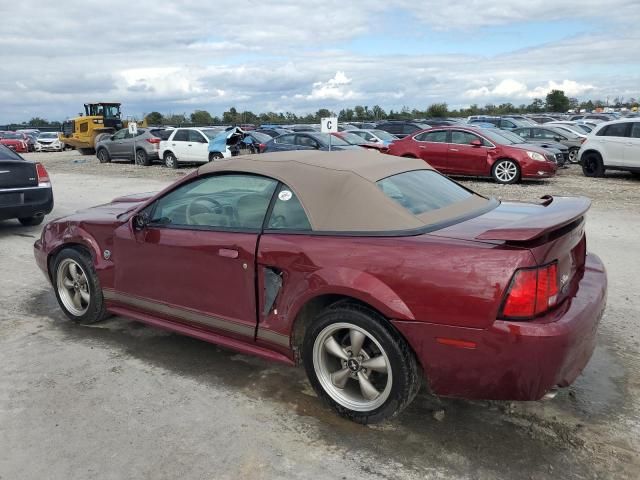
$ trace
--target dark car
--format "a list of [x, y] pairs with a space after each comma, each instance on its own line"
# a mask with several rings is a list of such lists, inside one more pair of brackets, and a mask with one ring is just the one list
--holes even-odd
[[518, 128], [512, 131], [517, 134], [527, 141], [534, 141], [538, 140], [547, 141], [554, 141], [565, 145], [569, 150], [569, 162], [573, 163], [577, 163], [578, 159], [578, 152], [585, 138], [572, 133], [567, 130], [561, 129], [551, 126], [544, 126], [539, 126]]
[[[136, 136], [132, 135], [126, 128], [120, 130], [114, 134], [99, 141], [96, 147], [96, 155], [101, 163], [105, 163], [109, 162], [113, 159], [123, 159], [131, 161], [135, 160], [135, 164], [149, 166], [154, 161], [159, 159], [159, 145], [167, 131], [163, 128], [138, 128]], [[170, 134], [174, 130], [168, 130]], [[134, 145], [135, 147], [135, 158], [134, 155]]]
[[423, 159], [433, 167], [446, 174], [456, 175], [492, 177], [496, 182], [506, 184], [515, 183], [523, 179], [549, 178], [555, 175], [557, 169], [556, 156], [537, 145], [516, 142], [500, 134], [500, 130], [465, 127], [447, 127], [443, 126], [427, 130], [394, 142], [390, 145], [388, 154]]
[[435, 395], [502, 400], [538, 400], [573, 382], [588, 363], [596, 344], [598, 324], [605, 308], [606, 272], [598, 257], [586, 252], [585, 215], [591, 204], [586, 197], [545, 197], [537, 202], [503, 202], [481, 196], [445, 177], [420, 160], [381, 155], [361, 149], [349, 152], [283, 152], [256, 157], [240, 156], [207, 164], [158, 193], [120, 198], [48, 223], [33, 247], [37, 264], [51, 282], [61, 310], [73, 321], [86, 325], [116, 314], [290, 366], [301, 362], [317, 395], [346, 418], [364, 424], [398, 415], [415, 397], [424, 380]]
[[403, 138], [407, 136], [430, 127], [429, 124], [410, 121], [385, 121], [379, 123], [376, 128], [376, 129], [385, 131], [394, 135], [399, 138]]
[[477, 124], [491, 123], [498, 128], [509, 130], [532, 125], [533, 123], [526, 120], [517, 119], [512, 117], [484, 116], [477, 116], [469, 119], [468, 122], [470, 125]]
[[46, 214], [50, 213], [53, 208], [53, 196], [51, 184], [47, 171], [42, 164], [26, 160], [5, 146], [0, 145], [0, 220], [16, 218], [25, 226], [31, 226], [40, 224]]
[[382, 153], [387, 153], [388, 147], [382, 143], [376, 142], [367, 141], [361, 136], [351, 131], [341, 131], [330, 134], [341, 139], [352, 145], [355, 145], [363, 148], [375, 150]]
[[260, 128], [256, 129], [256, 132], [261, 133], [268, 135], [273, 138], [274, 138], [281, 135], [289, 133], [292, 133], [293, 131], [288, 129], [275, 127], [272, 127], [268, 128]]
[[324, 151], [329, 150], [329, 146], [331, 141], [331, 149], [335, 151], [353, 149], [360, 149], [360, 147], [350, 144], [346, 141], [326, 133], [308, 132], [295, 132], [297, 133], [286, 134], [272, 139], [264, 144], [262, 152], [286, 151], [293, 150], [320, 150]]
[[537, 145], [551, 152], [555, 155], [558, 166], [563, 168], [569, 161], [569, 148], [561, 143], [552, 140], [536, 139], [525, 139], [511, 131], [493, 129], [493, 133], [496, 134], [502, 135], [516, 144], [525, 143]]

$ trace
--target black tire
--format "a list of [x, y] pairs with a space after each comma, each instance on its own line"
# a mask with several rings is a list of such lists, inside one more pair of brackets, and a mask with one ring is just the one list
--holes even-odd
[[[93, 264], [93, 260], [89, 254], [82, 250], [71, 248], [65, 248], [56, 255], [51, 273], [51, 277], [56, 297], [61, 308], [67, 317], [74, 322], [81, 324], [90, 324], [95, 323], [104, 319], [108, 316], [105, 305], [101, 286]], [[61, 298], [58, 286], [58, 271], [62, 263], [68, 258], [79, 265], [86, 277], [88, 290], [90, 297], [85, 313], [81, 315], [76, 315], [69, 311]]]
[[[310, 382], [319, 397], [340, 415], [352, 421], [362, 424], [376, 423], [397, 415], [412, 402], [418, 392], [421, 382], [421, 374], [414, 354], [400, 334], [389, 325], [385, 319], [375, 312], [362, 306], [348, 303], [341, 303], [323, 311], [307, 329], [305, 333], [302, 352], [305, 369]], [[359, 411], [351, 409], [336, 401], [323, 387], [314, 366], [314, 345], [317, 337], [327, 328], [344, 322], [357, 326], [364, 330], [381, 345], [389, 360], [392, 380], [387, 399], [378, 407], [369, 411]]]
[[[520, 181], [521, 175], [520, 165], [514, 160], [510, 159], [502, 159], [493, 164], [491, 172], [492, 177], [498, 184], [513, 184]], [[516, 172], [511, 175], [502, 174], [502, 171]]]
[[77, 148], [78, 152], [82, 155], [90, 155], [95, 153], [95, 150], [92, 148]]
[[35, 215], [37, 216], [28, 217], [24, 217], [18, 218], [19, 222], [24, 226], [34, 226], [39, 225], [43, 222], [44, 218], [44, 215]]
[[146, 166], [150, 166], [151, 162], [145, 150], [143, 149], [137, 149], [136, 152], [135, 163], [138, 165]]
[[165, 152], [163, 159], [166, 167], [169, 168], [177, 169], [178, 167], [178, 163], [177, 159], [173, 153], [171, 152]]
[[109, 153], [106, 148], [100, 148], [96, 154], [98, 159], [100, 163], [109, 163], [111, 162], [111, 158]]
[[604, 177], [605, 169], [600, 154], [593, 152], [589, 152], [591, 153], [583, 154], [581, 161], [583, 174], [588, 177]]
[[579, 157], [578, 155], [579, 149], [578, 147], [574, 147], [569, 149], [569, 160], [568, 158], [569, 163], [574, 164], [578, 164], [579, 162]]
[[211, 162], [215, 160], [223, 159], [224, 158], [221, 152], [212, 152], [210, 153], [209, 154], [209, 162]]

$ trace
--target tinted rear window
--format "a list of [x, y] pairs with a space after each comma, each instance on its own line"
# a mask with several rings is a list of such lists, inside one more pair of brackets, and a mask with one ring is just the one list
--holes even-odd
[[417, 170], [394, 175], [381, 180], [376, 183], [388, 197], [396, 201], [413, 214], [417, 215], [446, 207], [453, 204], [470, 198], [473, 194], [440, 174], [431, 170]]

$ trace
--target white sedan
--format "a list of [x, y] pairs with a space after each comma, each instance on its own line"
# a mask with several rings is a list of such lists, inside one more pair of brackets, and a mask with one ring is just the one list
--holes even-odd
[[59, 137], [57, 132], [43, 132], [36, 138], [35, 149], [37, 151], [63, 151], [65, 147], [64, 143], [60, 141]]

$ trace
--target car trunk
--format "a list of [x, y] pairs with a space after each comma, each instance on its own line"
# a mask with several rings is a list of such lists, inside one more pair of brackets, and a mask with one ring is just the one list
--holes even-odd
[[499, 244], [509, 248], [529, 249], [537, 266], [557, 261], [558, 282], [559, 290], [558, 303], [571, 294], [578, 285], [585, 263], [586, 253], [585, 220], [584, 216], [590, 205], [590, 201], [584, 197], [572, 198], [544, 196], [541, 203], [536, 204], [530, 203], [505, 202], [488, 213], [431, 233], [430, 235]]
[[0, 189], [11, 188], [32, 187], [38, 185], [38, 181], [35, 163], [29, 162], [22, 160], [4, 159], [0, 159]]

